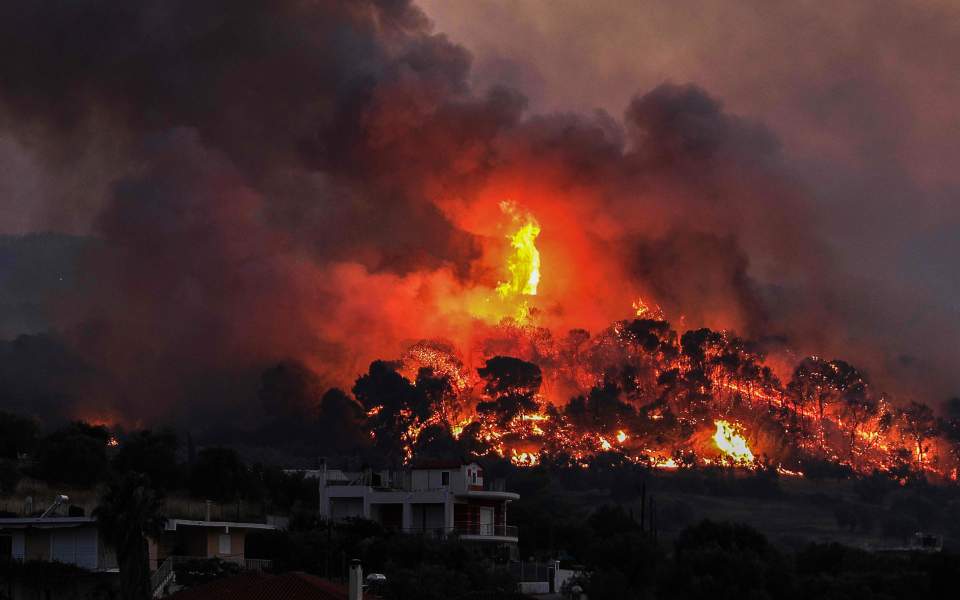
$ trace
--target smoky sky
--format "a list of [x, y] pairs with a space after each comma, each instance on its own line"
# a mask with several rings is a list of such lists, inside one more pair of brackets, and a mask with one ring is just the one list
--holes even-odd
[[[906, 389], [920, 381], [933, 402], [955, 387], [953, 280], [942, 272], [954, 247], [950, 126], [951, 60], [930, 40], [954, 41], [931, 5], [907, 17], [930, 35], [904, 31], [896, 7], [869, 13], [848, 2], [831, 18], [786, 6], [724, 12], [716, 4], [678, 12], [655, 4], [613, 26], [619, 10], [601, 2], [593, 13], [580, 4], [424, 3], [424, 9], [404, 0], [323, 1], [243, 0], [114, 2], [48, 0], [0, 7], [0, 231], [7, 233], [0, 248], [0, 323], [10, 366], [0, 374], [10, 390], [4, 403], [40, 413], [145, 422], [189, 418], [242, 420], [260, 410], [259, 373], [281, 361], [298, 361], [317, 373], [317, 387], [348, 384], [374, 357], [394, 358], [410, 340], [453, 335], [439, 298], [471, 289], [475, 279], [495, 277], [479, 267], [487, 242], [452, 206], [476, 206], [478, 190], [499, 181], [543, 180], [570, 198], [540, 205], [545, 244], [576, 246], [585, 266], [570, 298], [544, 310], [565, 327], [606, 295], [594, 282], [603, 272], [650, 292], [692, 323], [735, 328], [753, 337], [782, 340], [780, 351], [859, 357], [877, 379]], [[843, 24], [865, 24], [857, 33], [836, 41]]]
[[[930, 352], [931, 345], [953, 348], [960, 333], [957, 324], [960, 283], [956, 270], [960, 183], [960, 121], [955, 114], [960, 98], [960, 7], [949, 1], [876, 3], [856, 0], [829, 3], [698, 0], [694, 2], [506, 2], [497, 0], [463, 3], [423, 0], [421, 4], [439, 27], [475, 55], [471, 77], [476, 86], [507, 82], [526, 94], [534, 111], [589, 111], [600, 109], [619, 116], [632, 97], [665, 82], [696, 82], [722, 103], [725, 111], [761, 122], [780, 140], [785, 165], [808, 206], [819, 215], [817, 229], [842, 277], [822, 306], [850, 324], [843, 332], [845, 343], [868, 340], [893, 359], [881, 366], [915, 382], [935, 377], [937, 394], [956, 388], [956, 379], [945, 374], [958, 366], [955, 352]], [[922, 374], [901, 370], [907, 364], [927, 363]]]

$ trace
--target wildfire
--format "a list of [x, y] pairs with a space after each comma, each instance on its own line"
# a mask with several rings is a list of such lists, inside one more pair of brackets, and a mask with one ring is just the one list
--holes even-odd
[[526, 452], [517, 452], [516, 450], [512, 450], [510, 459], [513, 464], [517, 466], [534, 466], [538, 464], [540, 460], [538, 454]]
[[716, 431], [712, 438], [717, 446], [724, 454], [726, 459], [736, 466], [751, 466], [754, 462], [755, 458], [747, 443], [747, 440], [738, 432], [739, 428], [723, 420], [715, 420]]
[[679, 467], [676, 461], [672, 458], [664, 458], [655, 456], [651, 458], [651, 465], [656, 468], [670, 470], [678, 469]]
[[[921, 410], [911, 418], [881, 397], [871, 406], [868, 387], [860, 374], [845, 362], [809, 356], [788, 381], [782, 381], [761, 352], [732, 332], [706, 329], [682, 331], [670, 326], [659, 305], [636, 297], [631, 318], [616, 322], [596, 334], [580, 329], [555, 339], [545, 327], [529, 327], [531, 297], [537, 296], [541, 277], [541, 256], [536, 244], [541, 229], [537, 219], [507, 201], [499, 206], [510, 218], [509, 248], [503, 269], [509, 275], [495, 286], [478, 288], [468, 308], [474, 317], [487, 322], [484, 331], [494, 332], [467, 351], [442, 341], [422, 340], [411, 345], [398, 361], [400, 374], [417, 387], [421, 377], [444, 378], [447, 382], [421, 398], [430, 403], [430, 411], [389, 408], [393, 403], [374, 398], [365, 403], [368, 419], [404, 423], [399, 439], [404, 460], [412, 460], [422, 432], [433, 426], [445, 426], [454, 439], [470, 443], [473, 452], [498, 456], [517, 466], [531, 467], [560, 458], [585, 467], [598, 453], [611, 452], [640, 465], [669, 470], [707, 464], [755, 469], [760, 463], [738, 421], [755, 422], [764, 462], [770, 462], [781, 476], [802, 477], [803, 457], [809, 456], [844, 464], [860, 472], [908, 465], [930, 473], [955, 473], [934, 463], [945, 455], [932, 442]], [[779, 429], [801, 457], [784, 452], [779, 444], [767, 444], [764, 435]], [[570, 388], [577, 396], [556, 398]]]
[[644, 302], [643, 298], [639, 297], [632, 304], [636, 318], [663, 320], [664, 316], [663, 312], [660, 306], [656, 305], [652, 308]]
[[[520, 223], [519, 229], [507, 236], [514, 252], [507, 258], [507, 269], [510, 275], [506, 281], [499, 282], [495, 289], [501, 301], [510, 301], [527, 296], [536, 296], [541, 276], [541, 255], [536, 245], [536, 240], [542, 230], [535, 218], [530, 213], [520, 218], [516, 205], [511, 202], [503, 202], [500, 207], [504, 212], [512, 215], [514, 221]], [[515, 319], [521, 323], [525, 322], [529, 313], [529, 304], [524, 300], [519, 303], [514, 312]]]

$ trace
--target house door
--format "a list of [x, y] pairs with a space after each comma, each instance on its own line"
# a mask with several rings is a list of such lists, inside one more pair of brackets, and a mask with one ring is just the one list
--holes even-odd
[[479, 515], [480, 519], [480, 535], [494, 535], [494, 509], [487, 507], [481, 507]]

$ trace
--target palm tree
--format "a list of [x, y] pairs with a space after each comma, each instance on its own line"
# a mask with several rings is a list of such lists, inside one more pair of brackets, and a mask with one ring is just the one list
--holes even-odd
[[162, 495], [152, 488], [147, 477], [139, 473], [129, 473], [112, 482], [101, 497], [99, 505], [94, 514], [97, 518], [98, 526], [102, 538], [116, 550], [120, 573], [121, 597], [127, 600], [148, 600], [152, 597], [147, 536], [158, 537], [161, 533], [166, 519], [162, 516], [163, 504]]

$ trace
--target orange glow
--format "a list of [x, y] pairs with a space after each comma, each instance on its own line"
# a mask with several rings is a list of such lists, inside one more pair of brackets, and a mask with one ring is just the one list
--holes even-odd
[[723, 420], [715, 420], [716, 431], [712, 439], [713, 439], [717, 447], [725, 456], [725, 458], [735, 466], [751, 466], [754, 462], [755, 458], [752, 452], [748, 446], [747, 441], [739, 432], [739, 427], [733, 425]]
[[[410, 460], [422, 432], [429, 426], [445, 426], [454, 439], [477, 443], [480, 452], [501, 457], [518, 466], [531, 467], [559, 456], [584, 467], [599, 452], [613, 452], [637, 464], [668, 470], [701, 465], [722, 465], [750, 469], [769, 463], [783, 476], [803, 477], [797, 458], [784, 452], [784, 440], [770, 440], [768, 435], [788, 435], [791, 448], [802, 454], [845, 464], [860, 472], [896, 467], [901, 447], [913, 452], [913, 465], [929, 473], [953, 473], [936, 462], [950, 453], [911, 439], [906, 424], [891, 417], [895, 409], [883, 403], [870, 415], [845, 414], [831, 393], [840, 398], [843, 390], [818, 382], [800, 397], [788, 387], [793, 368], [781, 366], [730, 330], [706, 329], [696, 320], [667, 323], [662, 308], [641, 285], [611, 290], [610, 282], [629, 280], [593, 247], [589, 235], [604, 237], [614, 226], [583, 222], [575, 196], [523, 181], [520, 194], [505, 194], [508, 186], [501, 180], [472, 201], [444, 205], [446, 216], [482, 239], [479, 256], [461, 279], [442, 269], [429, 275], [412, 275], [402, 281], [407, 298], [399, 299], [380, 293], [391, 286], [353, 289], [358, 299], [389, 315], [389, 336], [405, 341], [397, 370], [412, 383], [424, 367], [450, 384], [429, 413], [406, 411], [401, 439], [404, 460]], [[494, 356], [509, 356], [538, 365], [542, 378], [532, 390], [489, 391], [476, 370]], [[503, 397], [514, 403], [514, 413], [497, 407]], [[423, 310], [410, 310], [411, 299], [424, 300]], [[825, 377], [839, 375], [839, 366], [823, 360], [831, 370]], [[817, 394], [824, 394], [827, 409], [818, 411]], [[576, 411], [567, 403], [578, 396], [583, 402]], [[376, 417], [384, 407], [368, 407], [368, 416]], [[379, 275], [359, 280], [363, 283], [392, 276]], [[821, 429], [828, 431], [822, 438], [809, 433]], [[355, 318], [359, 332], [370, 328]], [[750, 423], [749, 440], [741, 423]]]

